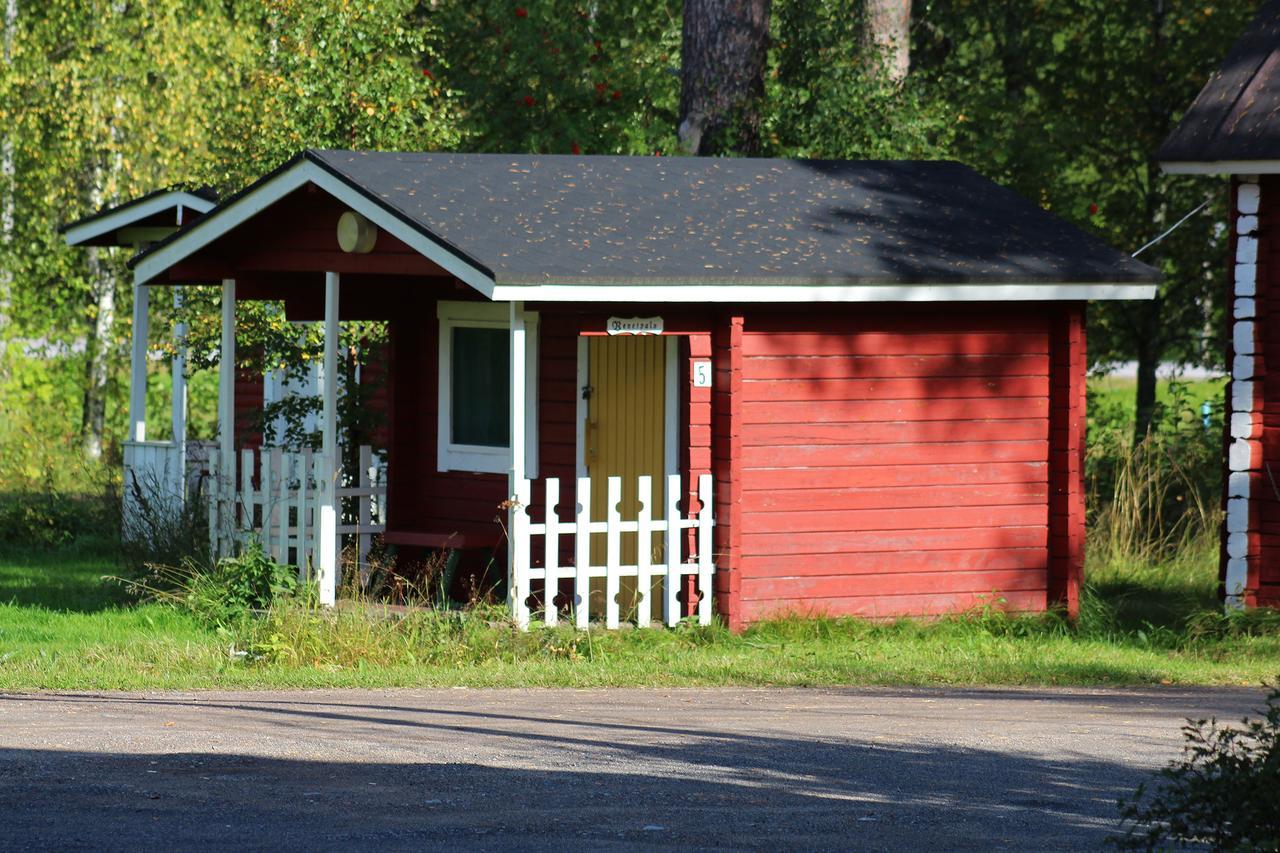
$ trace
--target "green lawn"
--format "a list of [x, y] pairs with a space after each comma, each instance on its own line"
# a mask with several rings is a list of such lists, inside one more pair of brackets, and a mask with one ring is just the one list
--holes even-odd
[[51, 553], [0, 553], [0, 613], [0, 689], [55, 689], [358, 686], [846, 685], [853, 684], [1254, 684], [1280, 675], [1280, 629], [1276, 625], [1216, 631], [1194, 637], [1186, 615], [1212, 605], [1212, 568], [1207, 566], [1171, 578], [1157, 571], [1109, 572], [1074, 630], [1055, 618], [1009, 618], [993, 612], [930, 623], [908, 621], [876, 624], [855, 620], [789, 620], [759, 626], [737, 637], [718, 628], [578, 633], [568, 629], [522, 633], [477, 615], [425, 613], [394, 622], [359, 614], [319, 615], [290, 607], [251, 628], [222, 633], [202, 626], [191, 616], [167, 605], [126, 603], [118, 586], [99, 578], [117, 570], [109, 557], [73, 548]]
[[[1131, 421], [1134, 416], [1136, 379], [1131, 377], [1102, 376], [1088, 378], [1088, 387], [1094, 407], [1123, 411], [1123, 418]], [[1224, 399], [1225, 388], [1228, 381], [1225, 377], [1214, 379], [1181, 380], [1178, 384], [1185, 386], [1188, 402], [1198, 411], [1201, 404], [1207, 400], [1220, 409]], [[1157, 401], [1167, 403], [1171, 399], [1172, 383], [1162, 378], [1157, 384]]]

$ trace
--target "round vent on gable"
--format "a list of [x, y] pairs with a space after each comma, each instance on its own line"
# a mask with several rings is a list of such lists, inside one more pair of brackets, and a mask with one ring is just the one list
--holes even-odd
[[337, 232], [339, 246], [343, 252], [365, 254], [373, 250], [378, 234], [377, 226], [361, 215], [353, 211], [347, 211], [341, 215], [338, 221]]

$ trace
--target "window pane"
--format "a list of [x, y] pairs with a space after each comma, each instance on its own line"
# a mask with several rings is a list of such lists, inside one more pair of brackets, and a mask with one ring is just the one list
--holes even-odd
[[500, 447], [509, 447], [510, 380], [509, 337], [505, 329], [455, 327], [452, 331], [452, 444]]

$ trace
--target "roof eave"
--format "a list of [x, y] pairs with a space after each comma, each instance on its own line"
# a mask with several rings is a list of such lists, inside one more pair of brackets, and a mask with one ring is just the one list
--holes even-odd
[[796, 283], [692, 283], [670, 284], [604, 283], [554, 283], [514, 284], [502, 282], [495, 285], [492, 296], [495, 301], [649, 303], [835, 303], [890, 302], [1001, 302], [1150, 300], [1155, 297], [1157, 285], [1151, 282], [971, 283], [860, 283], [817, 281]]
[[1245, 175], [1280, 174], [1280, 158], [1264, 160], [1173, 160], [1160, 162], [1161, 170], [1167, 174], [1186, 175]]
[[72, 246], [86, 245], [107, 234], [126, 228], [168, 209], [182, 207], [189, 208], [199, 214], [204, 214], [215, 207], [215, 203], [203, 197], [187, 191], [171, 191], [152, 194], [126, 203], [115, 208], [102, 211], [60, 227], [59, 232], [64, 234], [67, 245]]

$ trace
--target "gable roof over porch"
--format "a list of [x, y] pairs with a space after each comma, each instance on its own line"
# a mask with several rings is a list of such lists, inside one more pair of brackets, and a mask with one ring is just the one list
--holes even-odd
[[499, 300], [560, 301], [773, 302], [1109, 299], [1152, 297], [1159, 273], [960, 164], [951, 162], [794, 160], [306, 151], [226, 202], [196, 225], [134, 258], [136, 281], [152, 282], [189, 256], [247, 222], [305, 184], [317, 186], [488, 298]]

